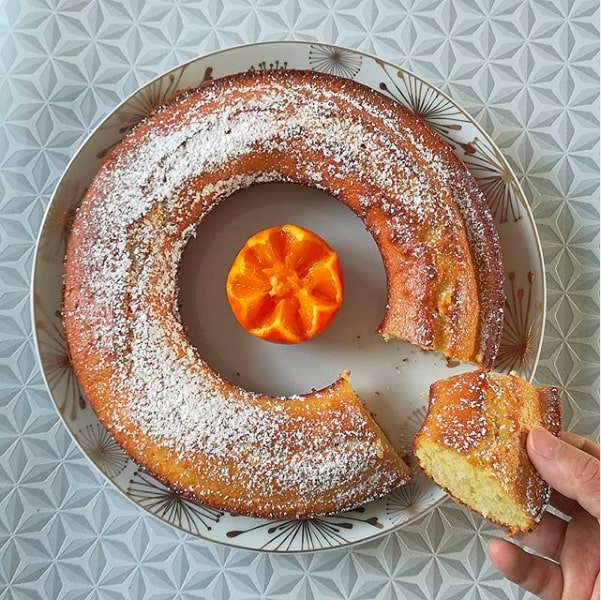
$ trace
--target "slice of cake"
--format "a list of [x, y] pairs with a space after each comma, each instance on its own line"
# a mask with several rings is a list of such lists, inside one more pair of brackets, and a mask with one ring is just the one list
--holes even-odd
[[554, 387], [536, 387], [520, 377], [481, 370], [477, 370], [437, 381], [431, 385], [428, 413], [422, 427], [416, 436], [414, 448], [422, 469], [455, 500], [505, 528], [511, 536], [519, 531], [528, 531], [535, 527], [549, 499], [550, 487], [538, 474], [528, 457], [526, 450], [526, 439], [529, 431], [536, 426], [543, 426], [557, 436], [561, 429], [561, 407], [559, 389]]

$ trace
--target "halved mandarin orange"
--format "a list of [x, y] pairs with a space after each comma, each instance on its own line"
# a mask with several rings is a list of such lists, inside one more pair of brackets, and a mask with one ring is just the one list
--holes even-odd
[[299, 226], [287, 224], [262, 230], [248, 239], [234, 260], [226, 280], [226, 293], [234, 315], [243, 328], [250, 333], [262, 339], [273, 342], [292, 344], [311, 339], [326, 328], [342, 304], [343, 286], [341, 271], [337, 254], [320, 236]]

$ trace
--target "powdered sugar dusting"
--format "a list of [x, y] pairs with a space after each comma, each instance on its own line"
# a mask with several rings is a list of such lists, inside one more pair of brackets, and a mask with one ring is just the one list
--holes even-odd
[[[479, 370], [455, 376], [436, 382], [431, 388], [430, 405], [426, 420], [419, 434], [420, 439], [428, 439], [462, 456], [475, 468], [487, 474], [498, 483], [510, 498], [535, 520], [539, 519], [549, 499], [550, 488], [537, 472], [529, 459], [525, 448], [528, 431], [535, 426], [543, 426], [551, 419], [558, 423], [549, 430], [558, 435], [560, 427], [560, 409], [553, 399], [554, 388], [537, 388], [515, 376]], [[551, 402], [548, 406], [540, 400], [540, 394], [550, 394]], [[452, 494], [452, 480], [447, 482]]]
[[[259, 489], [265, 497], [275, 490], [284, 494], [291, 491], [308, 504], [319, 494], [334, 494], [337, 505], [348, 507], [391, 489], [406, 478], [403, 472], [381, 466], [382, 443], [352, 402], [320, 420], [306, 418], [301, 407], [308, 398], [273, 399], [235, 388], [214, 373], [188, 341], [177, 310], [177, 271], [183, 249], [199, 221], [214, 205], [238, 190], [259, 182], [299, 180], [337, 195], [350, 178], [359, 182], [355, 197], [345, 199], [361, 215], [378, 209], [393, 240], [412, 239], [408, 232], [427, 223], [433, 228], [454, 222], [452, 206], [439, 200], [448, 186], [462, 193], [446, 163], [431, 153], [412, 129], [401, 124], [395, 111], [385, 111], [365, 94], [358, 100], [354, 93], [321, 86], [318, 75], [295, 86], [273, 74], [242, 78], [230, 87], [209, 85], [199, 94], [187, 93], [140, 125], [103, 167], [95, 179], [74, 227], [86, 232], [72, 252], [79, 269], [79, 282], [67, 281], [67, 290], [89, 300], [75, 303], [64, 315], [89, 333], [85, 342], [97, 356], [106, 356], [116, 367], [107, 386], [128, 396], [128, 417], [143, 433], [182, 458], [195, 451], [209, 457], [207, 478], [243, 478], [249, 497]], [[468, 202], [458, 199], [476, 247], [480, 236]], [[252, 164], [252, 157], [259, 153], [275, 159]]]

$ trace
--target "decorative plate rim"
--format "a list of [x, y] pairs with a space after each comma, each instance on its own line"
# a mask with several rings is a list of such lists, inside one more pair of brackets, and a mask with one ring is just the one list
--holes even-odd
[[[87, 452], [67, 421], [56, 401], [42, 360], [39, 335], [36, 319], [37, 312], [36, 299], [39, 283], [35, 278], [40, 265], [40, 251], [48, 219], [59, 190], [72, 166], [78, 159], [90, 141], [107, 123], [114, 115], [144, 89], [199, 61], [208, 60], [212, 57], [245, 49], [273, 46], [296, 46], [300, 47], [315, 46], [334, 49], [364, 57], [404, 73], [427, 86], [464, 116], [467, 120], [498, 153], [497, 160], [510, 175], [514, 183], [520, 206], [525, 212], [526, 219], [531, 225], [531, 231], [538, 263], [543, 267], [538, 274], [541, 278], [541, 318], [538, 330], [540, 337], [532, 355], [532, 371], [528, 376], [529, 381], [533, 380], [540, 358], [545, 330], [545, 315], [547, 310], [546, 277], [541, 241], [532, 210], [514, 171], [491, 137], [471, 115], [440, 88], [408, 69], [372, 53], [342, 45], [314, 40], [269, 40], [231, 46], [196, 56], [173, 67], [152, 78], [134, 90], [108, 111], [87, 135], [72, 155], [56, 184], [45, 209], [36, 238], [31, 271], [30, 298], [29, 302], [32, 321], [32, 338], [38, 366], [46, 389], [59, 418], [72, 440], [105, 481], [110, 483], [111, 487], [139, 509], [192, 537], [234, 549], [241, 549], [267, 553], [311, 553], [343, 549], [377, 539], [390, 534], [409, 524], [418, 521], [447, 500], [448, 496], [444, 493], [423, 511], [399, 523], [356, 540], [347, 540], [339, 544], [287, 550], [236, 544], [225, 539], [215, 539], [201, 533], [195, 534], [152, 510], [132, 497], [102, 470], [97, 462]], [[343, 517], [346, 513], [323, 516], [323, 518]]]

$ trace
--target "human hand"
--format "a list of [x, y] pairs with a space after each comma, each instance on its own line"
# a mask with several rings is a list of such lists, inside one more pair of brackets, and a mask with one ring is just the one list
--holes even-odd
[[545, 600], [599, 600], [600, 533], [599, 524], [600, 507], [599, 486], [599, 446], [580, 436], [570, 433], [562, 432], [560, 440], [542, 428], [538, 427], [532, 430], [527, 439], [527, 449], [530, 459], [540, 474], [552, 487], [551, 504], [567, 516], [565, 520], [548, 512], [544, 513], [538, 528], [531, 532], [517, 535], [516, 539], [542, 556], [527, 553], [516, 545], [499, 538], [490, 541], [488, 547], [489, 559], [505, 577]]

